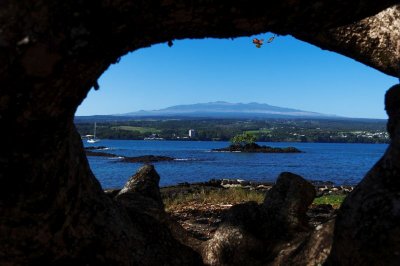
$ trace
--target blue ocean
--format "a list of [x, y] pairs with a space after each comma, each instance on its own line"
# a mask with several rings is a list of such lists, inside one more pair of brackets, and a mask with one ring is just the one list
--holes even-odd
[[[258, 142], [258, 144], [276, 147], [284, 147], [293, 146], [305, 152], [303, 153], [284, 154], [272, 153], [244, 153], [212, 152], [211, 149], [227, 147], [229, 142], [195, 141], [166, 141], [103, 140], [94, 144], [83, 143], [86, 147], [93, 146], [107, 146], [107, 152], [123, 156], [162, 155], [176, 158], [175, 161], [153, 163], [161, 178], [160, 186], [172, 185], [183, 182], [194, 182], [207, 181], [213, 178], [218, 179], [228, 178], [262, 182], [273, 182], [281, 172], [288, 171], [298, 174], [309, 180], [331, 181], [338, 185], [352, 185], [357, 184], [374, 164], [383, 154], [387, 148], [387, 144], [355, 144], [309, 143], [268, 143]], [[143, 164], [135, 163], [122, 163], [117, 158], [97, 157], [87, 157], [93, 172], [104, 188], [121, 188], [124, 184], [138, 169]]]

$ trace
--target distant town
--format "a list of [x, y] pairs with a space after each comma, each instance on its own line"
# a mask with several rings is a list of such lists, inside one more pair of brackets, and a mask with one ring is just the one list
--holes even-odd
[[[97, 138], [104, 139], [160, 140], [181, 140], [228, 141], [234, 136], [244, 132], [248, 132], [255, 135], [258, 141], [275, 142], [302, 142], [343, 143], [388, 143], [389, 137], [386, 131], [386, 121], [382, 120], [338, 120], [316, 119], [269, 119], [265, 120], [215, 119], [141, 119], [128, 121], [97, 121]], [[93, 121], [76, 121], [76, 127], [82, 136], [93, 134]]]

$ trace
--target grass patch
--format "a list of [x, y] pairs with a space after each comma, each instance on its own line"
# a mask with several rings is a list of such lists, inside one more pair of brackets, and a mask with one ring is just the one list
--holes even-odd
[[138, 131], [140, 133], [157, 133], [161, 132], [161, 130], [154, 128], [144, 127], [126, 126], [116, 126], [111, 128], [115, 130], [121, 129], [119, 130], [134, 131]]
[[196, 193], [180, 194], [172, 198], [165, 198], [163, 199], [165, 207], [167, 211], [172, 208], [182, 205], [195, 204], [236, 204], [251, 201], [255, 201], [258, 203], [262, 203], [266, 193], [257, 191], [239, 188], [231, 188], [225, 189], [211, 190], [207, 191], [203, 189]]
[[[208, 190], [201, 188], [200, 190], [191, 192], [182, 193], [178, 193], [173, 196], [164, 196], [163, 199], [164, 204], [167, 211], [182, 206], [194, 204], [218, 204], [222, 205], [229, 204], [233, 205], [250, 201], [254, 201], [260, 204], [263, 203], [265, 196], [265, 192], [240, 188], [216, 189]], [[313, 204], [317, 205], [324, 204], [329, 204], [338, 209], [347, 195], [327, 195], [320, 197], [314, 199]]]
[[313, 204], [318, 204], [316, 205], [323, 204], [329, 204], [333, 206], [335, 208], [339, 208], [346, 196], [347, 195], [328, 195], [316, 198], [315, 197]]

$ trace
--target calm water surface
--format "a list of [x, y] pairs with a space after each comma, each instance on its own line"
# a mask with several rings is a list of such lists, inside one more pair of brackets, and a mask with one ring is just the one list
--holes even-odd
[[[383, 154], [387, 146], [386, 144], [338, 144], [316, 143], [267, 143], [259, 142], [259, 144], [280, 147], [293, 146], [305, 152], [300, 154], [278, 154], [244, 153], [210, 152], [214, 148], [220, 148], [228, 146], [229, 142], [183, 141], [144, 141], [122, 140], [103, 140], [95, 144], [84, 143], [85, 146], [105, 146], [109, 148], [108, 152], [123, 156], [162, 155], [177, 158], [177, 161], [154, 163], [156, 169], [161, 177], [160, 186], [176, 184], [182, 182], [191, 182], [206, 181], [212, 178], [220, 179], [225, 178], [235, 178], [254, 181], [274, 181], [281, 172], [287, 171], [299, 174], [308, 180], [317, 180], [332, 181], [338, 184], [357, 184], [365, 174]], [[115, 188], [122, 187], [129, 177], [134, 174], [142, 164], [137, 163], [121, 163], [116, 158], [96, 157], [88, 157], [91, 169], [104, 188]]]

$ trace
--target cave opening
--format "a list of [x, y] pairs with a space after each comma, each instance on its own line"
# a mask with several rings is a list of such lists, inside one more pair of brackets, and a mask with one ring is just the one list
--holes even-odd
[[[175, 40], [172, 47], [165, 43], [155, 45], [124, 56], [118, 63], [111, 66], [98, 80], [100, 90], [92, 90], [76, 112], [77, 127], [82, 136], [93, 133], [93, 123], [97, 122], [97, 133], [102, 142], [88, 146], [108, 146], [109, 152], [120, 157], [99, 158], [89, 157], [92, 170], [105, 188], [122, 187], [128, 178], [140, 167], [141, 163], [125, 164], [117, 161], [125, 156], [143, 156], [152, 155], [173, 157], [180, 162], [155, 162], [156, 168], [161, 176], [160, 184], [164, 186], [187, 182], [203, 182], [212, 179], [237, 179], [272, 183], [281, 172], [291, 171], [311, 180], [331, 181], [339, 185], [356, 185], [372, 165], [384, 152], [388, 140], [382, 93], [395, 79], [341, 55], [324, 50], [289, 36], [278, 36], [258, 49], [252, 43], [253, 38], [268, 39], [273, 33], [266, 33], [255, 36], [231, 39]], [[296, 146], [307, 151], [305, 157], [295, 156], [280, 159], [236, 156], [240, 168], [231, 168], [231, 161], [236, 158], [221, 159], [217, 156], [206, 156], [201, 152], [227, 144], [233, 136], [232, 132], [239, 132], [249, 130], [257, 133], [261, 143], [273, 146]], [[258, 103], [305, 111], [307, 116], [290, 115], [282, 118], [269, 115], [240, 117], [206, 114], [155, 114], [147, 111], [177, 106], [216, 102], [237, 103]], [[215, 141], [202, 147], [191, 147], [186, 143], [189, 128], [196, 128], [198, 140]], [[274, 120], [284, 119], [282, 137], [270, 138], [269, 129], [277, 126]], [[165, 141], [153, 142], [140, 141], [151, 136], [174, 141], [166, 145]], [[213, 120], [212, 127], [222, 132], [207, 133], [207, 120]], [[370, 150], [364, 147], [373, 147], [359, 143], [384, 143]], [[352, 152], [342, 143], [356, 143]], [[323, 137], [310, 137], [321, 129]], [[321, 143], [314, 152], [313, 142]], [[214, 146], [216, 140], [221, 140], [223, 144]], [[312, 117], [312, 111], [323, 115]], [[339, 143], [335, 147], [327, 142]], [[233, 123], [239, 123], [240, 127], [234, 127]], [[180, 119], [181, 124], [172, 122]], [[253, 169], [252, 173], [247, 172], [249, 168]], [[213, 167], [218, 170], [212, 174]]]
[[[0, 79], [1, 83], [0, 102], [3, 147], [0, 157], [0, 262], [6, 265], [69, 265], [73, 264], [106, 265], [158, 265], [168, 262], [172, 265], [200, 265], [202, 260], [197, 243], [184, 243], [169, 229], [174, 227], [160, 210], [159, 195], [152, 189], [146, 191], [151, 198], [133, 193], [128, 184], [122, 195], [112, 198], [104, 192], [90, 170], [80, 137], [73, 122], [74, 112], [92, 86], [98, 88], [97, 78], [113, 63], [126, 53], [158, 43], [172, 42], [176, 39], [213, 37], [224, 38], [250, 35], [269, 30], [282, 34], [289, 34], [325, 49], [332, 50], [359, 61], [392, 76], [399, 76], [399, 1], [361, 1], [319, 2], [311, 5], [306, 1], [283, 1], [278, 4], [253, 1], [251, 5], [242, 1], [156, 1], [87, 1], [55, 3], [39, 0], [33, 5], [24, 1], [3, 1], [0, 16]], [[300, 245], [306, 250], [296, 250], [276, 259], [283, 263], [313, 261], [330, 265], [363, 264], [399, 264], [398, 195], [400, 188], [397, 176], [399, 171], [398, 132], [398, 86], [393, 86], [386, 95], [385, 101], [391, 142], [386, 152], [347, 198], [336, 219], [334, 233], [331, 222], [328, 232], [333, 242], [331, 254], [314, 249], [313, 235], [323, 231], [316, 230]], [[268, 245], [270, 237], [283, 232], [279, 228], [291, 229], [292, 222], [283, 227], [276, 226], [291, 221], [301, 228], [302, 220], [284, 210], [300, 211], [301, 217], [313, 194], [312, 189], [296, 176], [287, 173], [282, 176], [281, 189], [294, 195], [299, 201], [293, 205], [279, 197], [279, 185], [271, 197], [277, 199], [274, 210], [249, 204], [233, 209], [233, 227], [226, 227], [221, 236], [234, 240], [227, 246], [225, 241], [208, 242], [204, 256], [215, 265], [222, 265], [236, 257], [243, 263], [252, 264], [272, 258], [274, 254], [264, 255], [259, 239], [260, 227], [248, 221], [255, 221], [266, 212], [278, 215], [266, 220], [266, 237], [260, 241]], [[302, 190], [286, 190], [291, 180]], [[144, 167], [143, 173], [154, 173], [152, 168]], [[153, 175], [152, 183], [157, 182], [157, 176]], [[243, 248], [242, 243], [250, 244]]]

